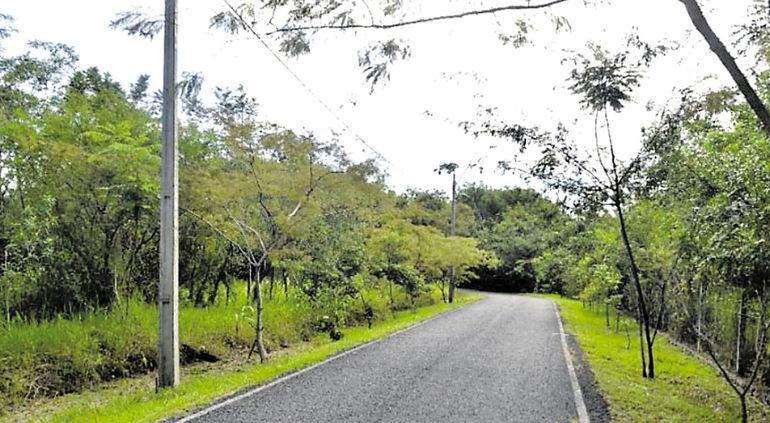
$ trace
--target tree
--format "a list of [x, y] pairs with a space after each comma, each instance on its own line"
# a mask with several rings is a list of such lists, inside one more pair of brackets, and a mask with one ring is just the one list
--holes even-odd
[[478, 276], [471, 284], [477, 288], [511, 292], [533, 292], [540, 283], [546, 284], [548, 280], [538, 278], [535, 269], [535, 259], [546, 251], [556, 248], [564, 239], [559, 236], [568, 224], [568, 218], [563, 214], [558, 206], [532, 190], [518, 189], [495, 190], [478, 186], [463, 186], [458, 196], [461, 202], [473, 207], [476, 225], [471, 234], [480, 241], [483, 248], [495, 253], [500, 260], [499, 265], [494, 268], [480, 268], [474, 269]]
[[[575, 68], [569, 77], [572, 82], [571, 91], [581, 96], [580, 103], [583, 108], [593, 113], [595, 153], [582, 153], [574, 144], [569, 142], [567, 129], [560, 125], [555, 135], [541, 132], [536, 128], [526, 128], [519, 125], [499, 125], [484, 123], [478, 132], [509, 139], [524, 148], [533, 143], [542, 149], [542, 156], [532, 169], [533, 175], [546, 182], [551, 188], [563, 191], [576, 197], [578, 202], [586, 204], [597, 211], [610, 206], [615, 213], [628, 264], [629, 274], [635, 288], [640, 328], [643, 333], [646, 346], [646, 359], [644, 347], [641, 352], [643, 377], [654, 378], [654, 362], [652, 320], [649, 307], [646, 301], [638, 264], [630, 238], [625, 214], [630, 194], [629, 188], [631, 181], [639, 172], [646, 159], [643, 151], [627, 162], [622, 161], [616, 156], [609, 115], [609, 109], [619, 113], [630, 98], [632, 90], [638, 86], [642, 68], [649, 65], [655, 57], [666, 52], [666, 46], [651, 46], [631, 35], [628, 40], [629, 49], [614, 55], [596, 46], [590, 46], [591, 56], [575, 56]], [[599, 132], [602, 126], [606, 129], [605, 148], [601, 142]]]
[[[408, 9], [401, 0], [386, 0], [380, 8], [373, 9], [367, 4], [301, 0], [291, 3], [276, 1], [265, 2], [261, 7], [251, 2], [245, 2], [236, 6], [226, 1], [227, 8], [211, 17], [211, 25], [232, 34], [245, 31], [264, 41], [262, 37], [273, 36], [279, 38], [281, 51], [291, 57], [309, 53], [313, 36], [321, 31], [357, 31], [361, 30], [382, 31], [430, 23], [511, 12], [523, 12], [537, 10], [551, 12], [569, 0], [554, 0], [537, 3], [513, 4], [467, 10], [462, 12], [408, 19], [404, 11]], [[766, 133], [770, 135], [770, 113], [721, 40], [712, 29], [696, 0], [678, 0], [683, 4], [694, 27], [705, 39], [714, 53], [728, 72], [751, 107]], [[404, 40], [393, 38], [372, 44], [359, 53], [359, 61], [367, 80], [372, 83], [372, 89], [379, 82], [389, 79], [389, 66], [397, 61], [406, 59], [412, 55]], [[153, 38], [162, 28], [162, 22], [157, 18], [146, 16], [136, 10], [119, 13], [111, 23], [111, 27], [123, 30], [130, 34]], [[767, 48], [767, 38], [762, 35], [768, 24], [762, 22], [767, 14], [765, 4], [760, 2], [760, 6], [755, 6], [753, 14], [760, 17], [749, 25], [743, 25], [739, 31], [742, 40]], [[525, 20], [518, 20], [518, 32], [513, 35], [501, 34], [500, 39], [503, 43], [512, 42], [516, 47], [525, 44], [530, 26]], [[557, 32], [570, 28], [567, 17], [552, 14], [551, 19]], [[584, 1], [586, 5], [592, 2]]]
[[[735, 115], [736, 127], [731, 131], [710, 129], [700, 134], [695, 143], [682, 149], [689, 171], [697, 174], [699, 187], [689, 189], [694, 204], [688, 216], [689, 230], [696, 241], [690, 245], [689, 256], [698, 263], [696, 270], [700, 277], [715, 279], [707, 286], [706, 299], [713, 295], [735, 295], [735, 302], [717, 302], [711, 305], [713, 312], [699, 317], [693, 329], [741, 402], [741, 421], [747, 421], [746, 396], [767, 361], [766, 350], [769, 325], [767, 304], [770, 252], [765, 235], [769, 226], [765, 210], [770, 201], [766, 188], [770, 182], [770, 175], [763, 164], [770, 155], [770, 143], [764, 133], [757, 130], [747, 120], [748, 112], [740, 107]], [[729, 362], [733, 362], [737, 378], [726, 371]], [[754, 326], [754, 346], [749, 341], [750, 325]]]

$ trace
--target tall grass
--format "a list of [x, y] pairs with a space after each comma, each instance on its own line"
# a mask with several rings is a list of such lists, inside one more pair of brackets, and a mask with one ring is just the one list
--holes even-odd
[[[70, 318], [58, 317], [52, 320], [36, 322], [17, 321], [5, 326], [0, 332], [0, 406], [5, 409], [25, 400], [45, 396], [52, 397], [92, 388], [103, 382], [147, 373], [155, 368], [157, 349], [157, 307], [134, 299], [128, 304], [118, 305], [110, 312], [90, 312]], [[180, 342], [198, 350], [203, 350], [220, 357], [237, 359], [247, 353], [254, 336], [253, 322], [254, 311], [246, 297], [244, 285], [235, 284], [228, 299], [219, 297], [213, 306], [202, 308], [183, 303], [180, 309]], [[311, 301], [304, 293], [291, 291], [287, 294], [278, 291], [273, 298], [265, 298], [264, 320], [266, 349], [273, 351], [308, 340], [320, 331], [319, 320], [335, 312], [334, 320], [340, 325], [351, 326], [365, 323], [364, 303], [357, 297], [331, 304], [327, 301]], [[409, 308], [413, 305], [404, 292], [398, 291], [392, 304], [383, 286], [363, 292], [363, 297], [372, 310], [375, 321], [390, 318], [393, 310]], [[440, 298], [434, 290], [419, 297], [416, 306], [435, 303]]]

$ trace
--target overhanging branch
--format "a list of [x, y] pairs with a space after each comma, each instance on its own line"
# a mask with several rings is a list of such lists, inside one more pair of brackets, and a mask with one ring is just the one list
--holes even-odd
[[690, 18], [694, 26], [707, 42], [709, 46], [729, 73], [760, 122], [765, 133], [770, 136], [770, 112], [737, 64], [735, 60], [709, 24], [696, 0], [679, 0], [685, 7]]
[[564, 3], [570, 0], [553, 0], [543, 3], [537, 4], [515, 5], [510, 5], [478, 10], [467, 11], [454, 14], [442, 15], [399, 22], [386, 24], [378, 24], [374, 23], [368, 24], [319, 25], [312, 25], [285, 27], [277, 29], [267, 33], [267, 35], [273, 35], [279, 33], [314, 30], [337, 30], [360, 29], [371, 29], [384, 30], [416, 25], [426, 23], [459, 19], [472, 16], [479, 16], [492, 14], [509, 11], [523, 11], [544, 9]]

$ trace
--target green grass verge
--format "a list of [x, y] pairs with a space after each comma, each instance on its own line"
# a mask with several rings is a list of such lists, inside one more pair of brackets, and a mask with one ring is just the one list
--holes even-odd
[[312, 341], [277, 353], [264, 365], [255, 364], [233, 363], [213, 367], [193, 366], [184, 369], [181, 387], [154, 392], [152, 376], [123, 380], [99, 389], [38, 402], [3, 418], [8, 421], [93, 422], [148, 422], [180, 415], [184, 412], [213, 402], [217, 399], [243, 389], [260, 385], [288, 373], [296, 371], [325, 359], [340, 352], [382, 337], [444, 312], [451, 310], [481, 299], [481, 295], [461, 293], [454, 304], [437, 304], [420, 308], [415, 311], [398, 312], [393, 319], [376, 323], [371, 329], [356, 327], [343, 330], [345, 337], [339, 342], [330, 342], [327, 336], [316, 336]]
[[[578, 342], [584, 353], [584, 358], [592, 368], [599, 388], [609, 404], [613, 421], [622, 422], [725, 422], [740, 421], [740, 408], [738, 398], [714, 368], [673, 344], [664, 336], [659, 336], [655, 344], [655, 355], [656, 379], [648, 380], [641, 377], [640, 357], [636, 322], [630, 319], [621, 319], [620, 330], [615, 332], [613, 316], [611, 329], [607, 328], [603, 311], [584, 308], [581, 302], [550, 295], [545, 297], [559, 304], [566, 331], [576, 336]], [[770, 408], [752, 399], [749, 414], [750, 421], [764, 422], [770, 420]]]

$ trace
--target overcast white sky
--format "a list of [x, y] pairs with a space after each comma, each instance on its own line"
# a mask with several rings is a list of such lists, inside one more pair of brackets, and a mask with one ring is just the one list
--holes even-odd
[[[316, 38], [310, 55], [287, 61], [297, 74], [359, 134], [388, 160], [389, 185], [399, 191], [409, 187], [448, 189], [448, 179], [432, 172], [439, 163], [452, 161], [463, 166], [482, 158], [487, 169], [481, 176], [476, 170], [463, 173], [463, 182], [479, 181], [496, 187], [524, 185], [520, 178], [493, 173], [497, 160], [512, 160], [517, 150], [498, 140], [475, 139], [459, 129], [458, 122], [473, 119], [479, 105], [498, 108], [498, 117], [509, 122], [523, 122], [553, 129], [559, 121], [572, 125], [576, 135], [591, 133], [592, 121], [577, 107], [577, 99], [566, 90], [569, 68], [561, 63], [566, 50], [584, 51], [589, 40], [612, 49], [635, 27], [645, 41], [676, 40], [683, 48], [658, 62], [648, 73], [642, 87], [635, 94], [635, 104], [613, 119], [622, 151], [630, 155], [638, 146], [640, 128], [650, 123], [654, 115], [644, 109], [649, 102], [661, 107], [677, 89], [692, 85], [700, 89], [732, 83], [698, 33], [693, 33], [684, 8], [678, 0], [613, 0], [610, 5], [584, 7], [581, 0], [575, 0], [555, 10], [569, 18], [573, 31], [556, 35], [540, 11], [526, 15], [515, 12], [409, 27], [391, 33], [367, 32], [326, 33]], [[181, 71], [204, 72], [207, 87], [244, 85], [250, 95], [259, 100], [261, 117], [297, 130], [307, 130], [325, 136], [336, 130], [354, 158], [362, 159], [373, 155], [290, 76], [262, 45], [252, 38], [228, 36], [208, 27], [208, 18], [227, 7], [219, 0], [198, 1], [180, 0], [179, 58]], [[127, 87], [141, 74], [150, 74], [154, 89], [161, 85], [162, 39], [145, 40], [107, 29], [115, 13], [139, 6], [150, 12], [161, 13], [162, 0], [0, 0], [0, 12], [15, 16], [18, 34], [4, 44], [8, 54], [23, 53], [25, 41], [37, 39], [74, 45], [81, 59], [81, 67], [97, 66]], [[412, 58], [393, 67], [391, 80], [371, 94], [358, 65], [358, 51], [374, 40], [393, 36], [408, 39], [413, 51]], [[735, 25], [745, 21], [751, 0], [709, 0], [700, 2], [717, 33], [729, 42]], [[499, 4], [515, 4], [518, 0], [457, 0], [424, 2], [405, 0], [412, 18]], [[518, 49], [503, 45], [497, 38], [501, 32], [513, 33], [517, 19], [527, 16], [542, 29], [532, 37], [534, 45]], [[740, 61], [745, 70], [752, 62], [749, 57]], [[699, 83], [710, 74], [716, 77]]]

